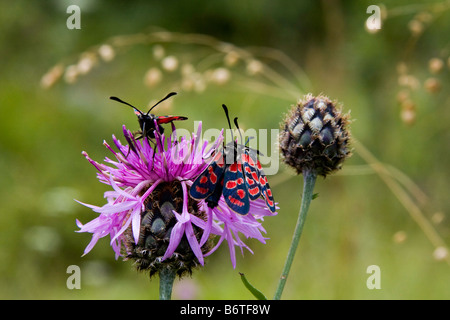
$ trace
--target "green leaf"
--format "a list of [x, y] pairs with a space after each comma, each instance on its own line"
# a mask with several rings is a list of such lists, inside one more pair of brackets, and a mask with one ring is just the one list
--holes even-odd
[[267, 300], [266, 296], [260, 291], [250, 284], [243, 273], [239, 273], [241, 277], [241, 279], [246, 288], [253, 294], [256, 299], [261, 300]]
[[312, 196], [312, 200], [316, 199], [319, 195], [319, 193], [314, 193]]

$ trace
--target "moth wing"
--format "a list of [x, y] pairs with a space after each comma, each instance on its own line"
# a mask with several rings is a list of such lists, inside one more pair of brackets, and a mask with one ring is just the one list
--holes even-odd
[[182, 116], [160, 116], [156, 117], [157, 124], [162, 124], [169, 123], [176, 120], [186, 120], [189, 118]]
[[250, 200], [255, 200], [260, 197], [261, 193], [261, 188], [259, 178], [260, 180], [260, 173], [257, 165], [259, 162], [256, 156], [256, 152], [251, 152], [251, 150], [246, 150], [242, 156], [242, 162], [244, 166], [245, 179]]
[[224, 172], [223, 156], [222, 152], [219, 151], [215, 156], [211, 163], [207, 167], [196, 179], [193, 183], [189, 191], [192, 198], [199, 200], [204, 199], [211, 195], [218, 186]]
[[275, 212], [276, 208], [275, 203], [271, 189], [266, 176], [265, 175], [262, 169], [260, 169], [260, 178], [261, 194], [265, 200], [265, 202], [267, 206], [270, 210], [271, 212]]
[[227, 167], [224, 174], [223, 195], [225, 201], [230, 208], [237, 213], [242, 215], [246, 215], [249, 211], [250, 205], [248, 192], [245, 181], [245, 177], [243, 171], [243, 166], [239, 161], [228, 166]]

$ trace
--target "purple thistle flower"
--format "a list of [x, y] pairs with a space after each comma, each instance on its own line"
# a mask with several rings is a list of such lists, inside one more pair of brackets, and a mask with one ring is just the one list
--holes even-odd
[[[209, 165], [205, 161], [223, 141], [223, 131], [212, 145], [207, 141], [201, 142], [201, 122], [197, 131], [190, 139], [183, 137], [178, 142], [174, 125], [172, 124], [173, 135], [166, 137], [155, 130], [154, 149], [148, 139], [136, 140], [130, 131], [123, 127], [123, 132], [128, 145], [124, 145], [113, 135], [113, 140], [118, 152], [104, 141], [104, 145], [113, 153], [115, 160], [108, 158], [101, 164], [91, 159], [86, 152], [82, 152], [86, 158], [98, 171], [97, 176], [100, 182], [110, 185], [113, 190], [106, 191], [104, 196], [108, 202], [102, 207], [81, 203], [100, 215], [84, 225], [77, 219], [78, 232], [88, 232], [94, 234], [83, 254], [90, 252], [99, 239], [109, 235], [111, 245], [117, 258], [122, 255], [125, 259], [134, 259], [139, 270], [149, 269], [151, 275], [163, 267], [174, 268], [180, 275], [199, 264], [204, 266], [204, 258], [214, 252], [225, 239], [228, 243], [232, 265], [236, 267], [235, 247], [251, 250], [240, 237], [254, 238], [265, 244], [266, 238], [262, 235], [265, 231], [261, 224], [263, 217], [275, 215], [266, 208], [263, 198], [251, 202], [250, 214], [244, 216], [235, 213], [229, 209], [222, 196], [217, 207], [212, 209], [204, 202], [190, 198], [189, 189], [195, 179]], [[217, 244], [213, 245], [214, 238], [218, 238]]]

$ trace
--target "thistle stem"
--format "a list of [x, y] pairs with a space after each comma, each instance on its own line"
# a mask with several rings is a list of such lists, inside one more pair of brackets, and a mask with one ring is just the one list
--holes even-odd
[[160, 300], [171, 300], [172, 289], [174, 280], [176, 276], [176, 272], [174, 270], [167, 268], [163, 268], [163, 269], [159, 271], [160, 283]]
[[314, 186], [316, 181], [317, 175], [316, 171], [312, 170], [303, 170], [304, 184], [301, 205], [299, 214], [292, 240], [285, 263], [274, 297], [274, 300], [280, 300], [295, 254], [303, 229], [310, 203], [312, 199]]

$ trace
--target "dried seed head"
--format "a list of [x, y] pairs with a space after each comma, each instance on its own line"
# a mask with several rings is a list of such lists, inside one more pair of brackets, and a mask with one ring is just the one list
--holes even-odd
[[289, 111], [283, 123], [279, 139], [280, 147], [285, 163], [296, 169], [298, 175], [304, 170], [315, 170], [317, 174], [325, 176], [335, 170], [339, 169], [344, 159], [350, 156], [349, 144], [350, 134], [348, 130], [349, 118], [348, 114], [343, 115], [334, 102], [323, 96], [313, 97], [310, 93]]
[[154, 46], [153, 47], [153, 55], [156, 60], [160, 60], [164, 58], [165, 56], [165, 51], [164, 47], [158, 44]]
[[75, 82], [80, 74], [78, 69], [76, 65], [69, 65], [65, 70], [64, 75], [64, 79], [67, 83], [71, 84]]
[[227, 53], [224, 58], [224, 62], [226, 66], [231, 67], [235, 65], [239, 61], [240, 57], [238, 53], [236, 51], [232, 50], [228, 52]]
[[413, 19], [408, 23], [408, 27], [411, 32], [413, 36], [418, 36], [423, 33], [424, 27], [424, 26], [422, 22], [416, 19]]
[[247, 67], [246, 65], [247, 73], [250, 75], [256, 75], [261, 73], [263, 69], [263, 64], [259, 61], [254, 59], [247, 62]]
[[444, 63], [442, 59], [438, 58], [433, 58], [429, 60], [429, 69], [431, 73], [436, 74], [440, 72], [443, 68], [444, 67]]
[[229, 70], [226, 68], [220, 67], [222, 68], [218, 68], [213, 71], [211, 77], [211, 81], [219, 85], [222, 85], [228, 82], [230, 78], [231, 75]]
[[160, 83], [160, 82], [162, 79], [163, 75], [159, 68], [155, 67], [151, 67], [146, 73], [144, 77], [144, 84], [148, 87], [153, 87]]
[[426, 90], [430, 93], [436, 93], [440, 91], [441, 89], [441, 85], [440, 81], [437, 78], [431, 77], [425, 80], [427, 81], [424, 82], [424, 86]]
[[410, 125], [414, 124], [414, 123], [416, 119], [416, 107], [414, 103], [414, 102], [409, 99], [407, 99], [401, 103], [401, 111], [400, 115], [401, 119], [405, 124]]
[[99, 55], [103, 61], [108, 62], [113, 60], [115, 56], [115, 52], [112, 46], [107, 44], [104, 44], [99, 47], [98, 52]]
[[[165, 267], [174, 270], [180, 277], [187, 273], [192, 273], [192, 269], [196, 267], [199, 263], [187, 240], [185, 235], [171, 257], [164, 260], [162, 259], [169, 245], [172, 229], [177, 221], [175, 216], [173, 210], [181, 212], [183, 203], [183, 194], [181, 185], [179, 181], [160, 183], [149, 197], [145, 203], [146, 209], [141, 215], [141, 223], [139, 240], [137, 244], [135, 243], [131, 228], [126, 231], [124, 244], [125, 250], [124, 254], [127, 259], [133, 259], [138, 270], [149, 271], [151, 276], [158, 272]], [[192, 214], [204, 220], [205, 220], [205, 214], [198, 210], [198, 205], [195, 200], [189, 198], [188, 210]], [[200, 242], [204, 230], [194, 227], [194, 232], [196, 237]], [[202, 252], [205, 253], [211, 249], [211, 244], [208, 240], [202, 247]]]
[[41, 87], [47, 89], [51, 87], [60, 79], [64, 72], [64, 67], [60, 64], [58, 64], [51, 69], [42, 77], [40, 81]]
[[91, 53], [84, 53], [78, 62], [76, 66], [79, 74], [86, 74], [91, 71], [93, 67], [97, 64], [97, 59], [95, 54]]
[[442, 261], [448, 258], [449, 252], [448, 248], [447, 248], [443, 246], [439, 246], [434, 250], [433, 255], [434, 259], [438, 261]]
[[161, 63], [163, 69], [169, 72], [173, 72], [174, 71], [178, 68], [178, 63], [179, 65], [178, 59], [174, 56], [168, 56], [164, 58]]
[[401, 231], [397, 231], [393, 236], [393, 239], [394, 243], [400, 244], [405, 242], [407, 239], [407, 233], [405, 231], [399, 230]]

